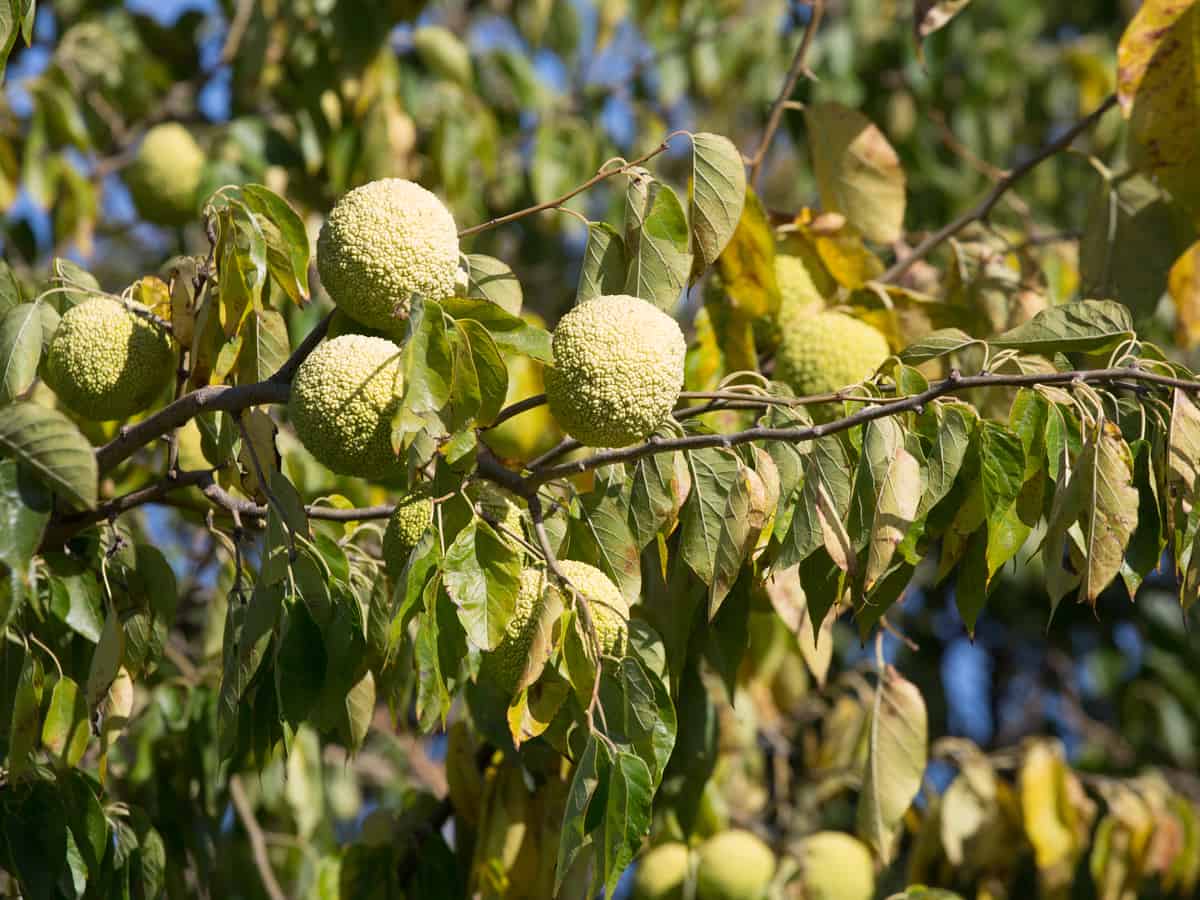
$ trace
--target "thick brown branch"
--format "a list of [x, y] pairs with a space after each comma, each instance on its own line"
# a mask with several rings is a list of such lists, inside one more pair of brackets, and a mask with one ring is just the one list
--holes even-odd
[[677, 131], [671, 133], [656, 148], [636, 159], [611, 168], [603, 167], [588, 181], [557, 198], [537, 204], [465, 229], [459, 232], [459, 239], [544, 211], [560, 207], [574, 197], [588, 190], [597, 184], [613, 176], [627, 172], [667, 150], [671, 139], [687, 132]]
[[774, 440], [795, 443], [810, 441], [878, 419], [920, 409], [930, 402], [942, 396], [980, 387], [1025, 387], [1079, 383], [1106, 383], [1114, 385], [1137, 382], [1190, 391], [1200, 391], [1200, 381], [1176, 378], [1129, 368], [1112, 368], [1095, 370], [1007, 375], [953, 376], [930, 386], [922, 393], [869, 406], [841, 419], [816, 425], [784, 428], [757, 427], [730, 434], [696, 434], [674, 439], [652, 438], [645, 443], [623, 448], [601, 451], [582, 459], [537, 469], [523, 479], [526, 484], [540, 485], [558, 478], [577, 474], [607, 465], [634, 461], [651, 455], [679, 450], [696, 450], [718, 447], [731, 447], [753, 442]]
[[909, 270], [913, 264], [924, 258], [942, 243], [974, 222], [985, 220], [1005, 193], [1041, 163], [1070, 146], [1074, 139], [1094, 125], [1116, 104], [1116, 95], [1111, 95], [1091, 113], [1076, 123], [1055, 140], [1047, 144], [1027, 160], [1011, 170], [992, 187], [973, 208], [935, 232], [929, 235], [904, 257], [896, 261], [878, 280], [884, 282], [894, 282]]
[[781, 122], [786, 105], [794, 91], [800, 77], [807, 72], [806, 59], [824, 12], [824, 0], [812, 0], [810, 17], [783, 86], [771, 109], [762, 139], [755, 153], [749, 162], [750, 167], [749, 180], [751, 185], [756, 185], [765, 158]]

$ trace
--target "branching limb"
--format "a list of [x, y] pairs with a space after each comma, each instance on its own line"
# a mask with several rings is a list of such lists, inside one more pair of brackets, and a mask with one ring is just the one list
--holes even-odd
[[624, 162], [613, 168], [608, 168], [607, 163], [588, 181], [557, 198], [534, 205], [503, 216], [497, 217], [459, 232], [459, 239], [544, 211], [560, 207], [574, 197], [588, 190], [597, 184], [613, 176], [628, 172], [667, 150], [672, 139], [686, 131], [675, 131], [668, 135], [656, 148], [632, 161]]
[[1041, 163], [1069, 147], [1075, 138], [1095, 125], [1117, 102], [1115, 95], [1110, 95], [1103, 103], [1057, 138], [1044, 146], [1031, 157], [1004, 175], [978, 202], [973, 208], [922, 240], [913, 250], [893, 264], [878, 280], [882, 282], [894, 282], [907, 272], [913, 264], [929, 255], [935, 248], [974, 222], [985, 220], [1005, 193]]
[[229, 778], [229, 791], [232, 802], [250, 842], [253, 859], [265, 891], [272, 900], [286, 900], [286, 895], [281, 888], [272, 869], [263, 833], [255, 818], [253, 808], [237, 774]]
[[752, 186], [757, 183], [763, 163], [775, 135], [782, 120], [782, 116], [801, 76], [810, 74], [806, 65], [806, 59], [824, 12], [824, 0], [812, 0], [810, 17], [782, 88], [771, 109], [762, 139], [756, 151], [749, 161], [749, 181]]

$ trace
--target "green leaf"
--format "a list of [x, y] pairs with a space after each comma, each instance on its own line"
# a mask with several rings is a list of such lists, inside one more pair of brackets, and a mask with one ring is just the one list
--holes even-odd
[[96, 461], [91, 445], [74, 424], [60, 412], [27, 402], [18, 402], [0, 409], [0, 454], [10, 457], [26, 466], [60, 496], [73, 503], [93, 509], [97, 503], [98, 474]]
[[[37, 550], [51, 513], [52, 499], [47, 490], [33, 478], [28, 470], [13, 460], [0, 460], [0, 561], [15, 571], [25, 572]], [[0, 632], [5, 624], [5, 617], [0, 614]]]
[[423, 593], [423, 609], [416, 619], [416, 635], [414, 643], [414, 654], [417, 672], [416, 709], [418, 719], [423, 729], [430, 729], [444, 722], [452, 701], [447, 685], [447, 679], [453, 672], [443, 672], [440, 649], [441, 643], [441, 622], [439, 611], [443, 592], [438, 579], [434, 578], [426, 583]]
[[814, 171], [822, 206], [825, 211], [840, 213], [869, 240], [884, 243], [894, 242], [902, 235], [906, 200], [906, 178], [898, 157], [882, 132], [861, 113], [840, 104], [827, 102], [806, 106], [805, 113]]
[[930, 332], [900, 352], [899, 357], [905, 364], [916, 365], [948, 355], [960, 352], [971, 346], [984, 343], [956, 328], [946, 328]]
[[[242, 197], [247, 207], [260, 216], [259, 225], [265, 237], [267, 266], [277, 283], [297, 305], [308, 299], [309, 240], [302, 219], [286, 201], [261, 184], [246, 184], [241, 187]], [[270, 227], [264, 227], [263, 218]]]
[[751, 582], [750, 574], [748, 570], [743, 572], [729, 592], [726, 600], [710, 621], [706, 636], [705, 655], [714, 670], [722, 679], [729, 701], [733, 702], [736, 692], [737, 675], [750, 642], [749, 626]]
[[630, 602], [635, 602], [641, 591], [641, 572], [638, 549], [628, 522], [627, 508], [616, 484], [606, 489], [599, 485], [597, 489], [584, 496], [579, 506], [580, 517], [570, 523], [570, 545], [573, 557], [601, 569], [617, 586]]
[[896, 549], [915, 520], [921, 499], [925, 493], [920, 465], [917, 459], [900, 445], [889, 463], [879, 487], [869, 545], [868, 557], [864, 574], [864, 590], [869, 591], [887, 570]]
[[1028, 322], [989, 340], [989, 344], [996, 347], [1016, 349], [1049, 356], [1055, 353], [1087, 352], [1094, 353], [1111, 349], [1134, 336], [1133, 325], [1129, 310], [1120, 303], [1106, 300], [1082, 300], [1045, 309]]
[[729, 139], [720, 135], [703, 132], [692, 134], [692, 187], [689, 210], [694, 258], [691, 281], [695, 281], [721, 254], [737, 228], [745, 201], [746, 178], [742, 155]]
[[70, 767], [76, 766], [86, 750], [91, 735], [87, 703], [75, 681], [65, 676], [55, 682], [42, 731], [42, 743], [50, 753], [56, 757], [63, 766]]
[[592, 846], [594, 842], [588, 823], [589, 813], [593, 800], [604, 802], [608, 791], [613, 763], [608, 749], [594, 736], [589, 736], [584, 750], [575, 766], [569, 788], [559, 842], [555, 882], [555, 895], [561, 891], [564, 879], [578, 855]]
[[457, 608], [459, 619], [470, 641], [481, 650], [493, 650], [502, 638], [515, 609], [520, 570], [520, 555], [508, 540], [501, 539], [484, 520], [472, 520], [457, 536], [446, 552], [443, 574], [447, 593]]
[[1080, 521], [1084, 537], [1085, 568], [1081, 574], [1081, 599], [1094, 606], [1101, 591], [1120, 573], [1125, 550], [1137, 526], [1139, 495], [1133, 484], [1133, 460], [1130, 450], [1114, 424], [1102, 423], [1086, 446], [1077, 467], [1077, 473], [1082, 479], [1082, 510]]
[[85, 698], [89, 709], [94, 709], [107, 693], [121, 667], [125, 653], [126, 637], [118, 612], [111, 608], [106, 615], [103, 629], [91, 660], [85, 691]]
[[493, 302], [480, 299], [447, 298], [441, 302], [444, 310], [456, 320], [470, 319], [481, 323], [488, 331], [499, 348], [504, 351], [521, 353], [543, 362], [553, 362], [550, 334], [543, 329], [511, 314]]
[[1154, 447], [1149, 441], [1140, 439], [1129, 444], [1134, 461], [1134, 486], [1139, 495], [1137, 527], [1130, 541], [1122, 567], [1121, 574], [1131, 598], [1135, 597], [1143, 580], [1158, 567], [1168, 543], [1159, 492], [1158, 480], [1154, 467]]
[[613, 765], [607, 799], [603, 845], [606, 896], [613, 896], [618, 880], [632, 860], [650, 824], [652, 792], [650, 773], [645, 762], [636, 755], [622, 752], [617, 754]]
[[277, 626], [286, 588], [281, 584], [268, 584], [260, 580], [247, 603], [232, 599], [228, 610], [224, 637], [222, 671], [217, 711], [217, 729], [221, 756], [226, 759], [236, 745], [237, 729], [244, 696], [264, 657], [267, 647]]
[[983, 421], [979, 430], [980, 444], [981, 480], [985, 506], [990, 516], [1002, 513], [1016, 500], [1024, 480], [1025, 464], [1024, 451], [1020, 439], [1008, 428], [996, 422]]
[[0, 404], [9, 403], [28, 390], [35, 380], [43, 346], [43, 336], [39, 303], [26, 303], [13, 307], [0, 315]]
[[690, 491], [690, 481], [686, 460], [680, 454], [672, 452], [650, 455], [632, 464], [628, 522], [639, 553], [677, 513]]
[[681, 554], [690, 569], [707, 585], [711, 585], [715, 574], [716, 557], [724, 524], [724, 517], [734, 476], [740, 464], [736, 456], [716, 449], [707, 449], [685, 453], [693, 488], [681, 512]]
[[454, 365], [454, 356], [441, 305], [435, 302], [415, 297], [410, 312], [408, 323], [408, 339], [405, 346], [405, 382], [407, 386], [404, 399], [404, 407], [416, 413], [435, 413], [442, 409], [450, 399]]
[[249, 384], [266, 380], [280, 368], [290, 355], [289, 337], [285, 319], [277, 310], [263, 309], [248, 316], [240, 336], [243, 342], [236, 360], [239, 384]]
[[683, 207], [673, 189], [659, 181], [651, 181], [644, 193], [634, 190], [627, 193], [625, 238], [628, 262], [624, 293], [644, 299], [668, 312], [674, 308], [686, 284], [692, 261], [689, 245], [689, 229]]
[[481, 254], [466, 254], [468, 270], [468, 298], [488, 300], [513, 316], [520, 315], [523, 303], [523, 292], [520, 282], [507, 264], [496, 258]]
[[480, 406], [475, 418], [478, 424], [484, 425], [492, 423], [503, 407], [508, 389], [508, 371], [495, 340], [482, 323], [469, 319], [456, 321], [456, 327], [468, 336], [480, 395]]
[[857, 831], [883, 861], [890, 861], [894, 854], [896, 834], [903, 817], [919, 790], [927, 761], [927, 716], [925, 704], [918, 688], [904, 678], [891, 666], [884, 667], [876, 687], [867, 729], [867, 757], [858, 805]]
[[928, 456], [927, 487], [918, 507], [917, 518], [924, 515], [946, 496], [953, 486], [969, 449], [971, 436], [974, 432], [977, 420], [973, 409], [959, 405], [937, 404], [931, 412], [937, 425], [932, 437], [932, 446]]
[[[20, 285], [7, 261], [0, 260], [0, 315], [22, 303], [22, 293]], [[2, 62], [0, 62], [0, 78], [2, 78]]]
[[814, 441], [806, 462], [804, 482], [796, 498], [795, 510], [791, 527], [781, 548], [778, 566], [783, 569], [800, 563], [825, 543], [825, 531], [818, 516], [819, 497], [822, 491], [843, 519], [848, 515], [850, 507], [852, 466], [845, 447], [838, 435], [830, 435]]
[[6, 64], [20, 31], [21, 23], [17, 18], [11, 0], [3, 0], [0, 4], [0, 79], [4, 77]]
[[44, 682], [43, 666], [31, 651], [25, 657], [12, 702], [11, 719], [8, 736], [8, 760], [7, 765], [10, 778], [21, 778], [32, 766], [31, 754], [37, 745], [40, 733], [40, 713]]
[[713, 620], [738, 576], [744, 562], [754, 547], [771, 511], [767, 507], [767, 492], [762, 480], [754, 470], [740, 462], [730, 477], [721, 527], [713, 561], [713, 570], [708, 599], [708, 619]]
[[623, 293], [627, 266], [624, 240], [615, 228], [606, 222], [589, 222], [587, 238], [576, 297], [576, 304], [601, 296]]

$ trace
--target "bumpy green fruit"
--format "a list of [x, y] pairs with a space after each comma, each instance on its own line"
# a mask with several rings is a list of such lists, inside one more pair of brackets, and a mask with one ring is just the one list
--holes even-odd
[[804, 900], [871, 900], [875, 893], [874, 863], [870, 850], [860, 841], [845, 832], [825, 831], [807, 836], [801, 843], [798, 854], [801, 870]]
[[756, 319], [754, 323], [756, 346], [761, 351], [773, 351], [779, 344], [783, 333], [795, 323], [814, 316], [824, 309], [824, 299], [814, 283], [808, 268], [801, 257], [785, 254], [777, 254], [774, 263], [776, 278], [780, 293], [780, 305], [774, 316]]
[[563, 574], [571, 584], [583, 597], [593, 618], [602, 655], [619, 657], [624, 655], [628, 633], [629, 606], [617, 586], [600, 570], [588, 564], [572, 560], [563, 560], [558, 563]]
[[436, 196], [416, 183], [398, 178], [376, 180], [348, 192], [336, 204], [322, 228], [317, 245], [317, 264], [322, 283], [339, 308], [362, 324], [386, 332], [395, 332], [398, 324], [407, 318], [414, 293], [431, 300], [441, 300], [454, 294], [459, 270], [459, 250], [456, 225], [451, 214]]
[[484, 654], [479, 677], [504, 695], [509, 696], [513, 694], [527, 663], [530, 649], [549, 587], [549, 580], [544, 569], [530, 567], [522, 570], [515, 610], [498, 645], [491, 651]]
[[871, 375], [890, 355], [890, 349], [884, 336], [874, 327], [842, 313], [829, 311], [792, 323], [784, 331], [776, 357], [776, 379], [786, 383], [800, 396], [829, 393], [862, 381]]
[[398, 473], [401, 468], [391, 444], [392, 419], [402, 399], [402, 361], [400, 349], [387, 339], [363, 335], [345, 334], [325, 342], [312, 352], [300, 366], [293, 381], [289, 409], [290, 418], [300, 441], [319, 462], [338, 474], [383, 479]]
[[162, 225], [183, 225], [196, 215], [199, 199], [197, 195], [205, 163], [205, 154], [187, 129], [175, 122], [153, 126], [146, 134], [132, 163], [127, 167], [124, 176], [139, 214], [148, 221]]
[[697, 874], [697, 900], [762, 900], [775, 871], [776, 859], [769, 847], [751, 832], [737, 829], [716, 834], [698, 848], [699, 863]]
[[169, 338], [162, 328], [113, 299], [96, 297], [73, 307], [64, 314], [49, 344], [44, 371], [46, 381], [66, 407], [80, 415], [93, 420], [123, 419], [149, 405], [173, 373], [174, 357]]
[[431, 499], [422, 494], [414, 493], [400, 500], [389, 519], [384, 533], [382, 545], [383, 557], [389, 572], [394, 576], [398, 575], [402, 570], [413, 550], [425, 532], [432, 524], [434, 511]]
[[416, 28], [413, 34], [413, 46], [422, 62], [439, 76], [456, 82], [465, 87], [470, 85], [472, 80], [472, 66], [469, 48], [452, 32], [443, 26], [427, 25]]
[[503, 539], [510, 540], [512, 534], [523, 535], [521, 511], [508, 492], [490, 483], [485, 482], [472, 485], [467, 494], [481, 509], [486, 519], [499, 523], [502, 528], [496, 530]]
[[683, 890], [687, 875], [689, 851], [686, 845], [680, 842], [670, 842], [658, 845], [645, 854], [639, 862], [633, 879], [631, 900], [683, 900]]
[[649, 303], [626, 294], [598, 297], [574, 308], [560, 320], [551, 340], [555, 365], [544, 372], [549, 409], [567, 433], [587, 446], [620, 447], [639, 442], [650, 435], [669, 415], [683, 385], [686, 344], [676, 321]]

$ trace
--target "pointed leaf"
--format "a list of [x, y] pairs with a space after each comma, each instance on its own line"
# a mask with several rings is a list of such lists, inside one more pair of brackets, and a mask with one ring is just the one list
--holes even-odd
[[72, 503], [92, 509], [97, 503], [98, 477], [96, 460], [92, 447], [73, 422], [60, 412], [28, 402], [17, 402], [0, 409], [0, 455], [11, 457], [26, 466], [53, 491]]
[[692, 276], [692, 281], [719, 257], [736, 229], [742, 213], [746, 184], [745, 169], [740, 152], [728, 138], [710, 133], [692, 134], [692, 194], [689, 209], [695, 257]]

